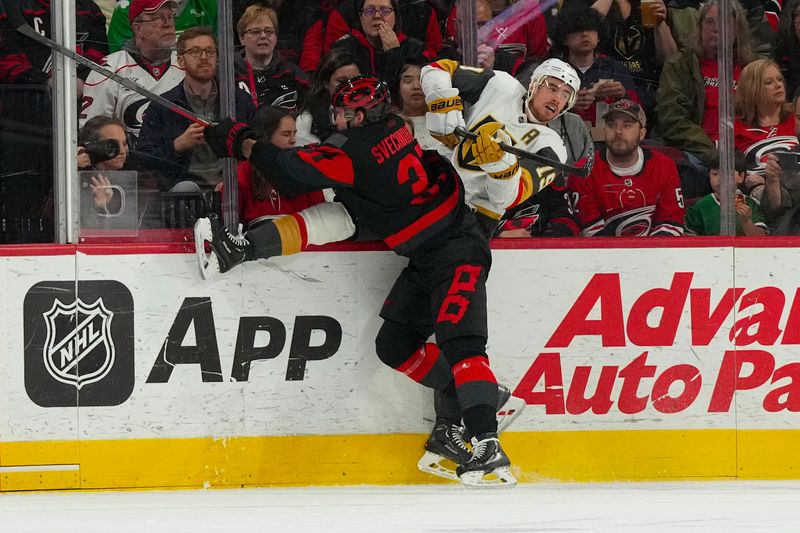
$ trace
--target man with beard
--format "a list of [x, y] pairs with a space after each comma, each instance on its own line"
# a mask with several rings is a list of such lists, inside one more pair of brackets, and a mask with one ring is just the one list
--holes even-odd
[[638, 104], [628, 99], [621, 99], [612, 104], [603, 118], [605, 122], [605, 150], [597, 151], [592, 171], [585, 180], [570, 180], [570, 185], [584, 236], [679, 236], [684, 234], [684, 207], [680, 181], [675, 163], [668, 157], [655, 151], [639, 146], [646, 135], [646, 120], [644, 111]]
[[[212, 191], [222, 180], [222, 163], [204, 140], [204, 127], [161, 106], [156, 105], [148, 108], [145, 114], [137, 147], [138, 151], [147, 156], [142, 164], [161, 174], [164, 179], [163, 189], [175, 192], [195, 192]], [[194, 112], [211, 123], [219, 119], [219, 92], [216, 78], [217, 66], [217, 48], [216, 41], [208, 27], [195, 27], [184, 30], [177, 42], [177, 64], [185, 70], [185, 78], [182, 83], [162, 95], [166, 99]], [[246, 92], [236, 89], [236, 114], [242, 121], [251, 121], [255, 109]]]
[[[160, 94], [178, 85], [184, 76], [183, 70], [177, 66], [173, 50], [176, 36], [174, 18], [177, 5], [173, 0], [132, 0], [129, 11], [133, 38], [125, 43], [122, 49], [105, 57], [102, 62], [103, 66], [123, 77], [135, 80], [138, 84], [152, 92]], [[149, 103], [147, 99], [99, 73], [93, 72], [88, 75], [84, 88], [83, 104], [79, 117], [79, 127], [83, 126], [88, 119], [99, 115], [110, 116], [121, 120], [125, 125], [126, 132], [134, 137], [138, 137], [144, 112]]]

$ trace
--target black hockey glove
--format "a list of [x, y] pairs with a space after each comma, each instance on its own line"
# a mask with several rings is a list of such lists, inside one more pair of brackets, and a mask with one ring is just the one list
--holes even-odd
[[254, 134], [251, 127], [245, 123], [239, 122], [235, 122], [229, 118], [225, 118], [216, 125], [210, 127], [205, 130], [204, 134], [206, 141], [214, 153], [219, 157], [234, 157], [238, 159], [244, 159], [242, 151], [242, 145], [245, 140], [253, 138]]

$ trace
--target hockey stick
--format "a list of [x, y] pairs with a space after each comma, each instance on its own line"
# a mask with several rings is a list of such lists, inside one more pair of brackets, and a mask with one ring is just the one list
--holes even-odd
[[[591, 166], [587, 165], [580, 167], [569, 165], [556, 160], [551, 159], [541, 155], [508, 145], [504, 143], [498, 143], [500, 147], [506, 152], [516, 155], [521, 158], [528, 159], [540, 164], [549, 166], [568, 173], [582, 177], [586, 177], [591, 170]], [[460, 137], [475, 140], [480, 136], [461, 127], [457, 127], [454, 131]]]
[[28, 25], [20, 13], [13, 9], [7, 9], [7, 14], [10, 21], [17, 31], [86, 67], [137, 93], [152, 102], [156, 102], [169, 110], [205, 127], [209, 127], [213, 124], [181, 106], [170, 101], [157, 94], [150, 91], [131, 80], [123, 77], [61, 45], [42, 35]]

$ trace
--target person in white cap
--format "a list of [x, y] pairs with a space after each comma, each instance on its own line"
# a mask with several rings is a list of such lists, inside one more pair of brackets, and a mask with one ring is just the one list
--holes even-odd
[[[178, 65], [174, 49], [176, 37], [174, 18], [177, 5], [173, 0], [133, 0], [130, 5], [129, 14], [133, 36], [119, 51], [110, 54], [104, 58], [103, 65], [123, 77], [134, 79], [140, 85], [154, 93], [161, 94], [173, 88], [184, 79], [184, 71]], [[144, 113], [149, 103], [148, 99], [93, 71], [87, 78], [84, 89], [83, 103], [79, 117], [80, 127], [91, 117], [102, 115], [117, 118], [123, 122], [127, 133], [134, 138], [138, 137]]]

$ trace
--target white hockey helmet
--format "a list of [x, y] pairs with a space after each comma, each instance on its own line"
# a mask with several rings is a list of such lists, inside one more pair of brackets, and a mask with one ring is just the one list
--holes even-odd
[[580, 89], [581, 82], [574, 68], [560, 59], [552, 58], [546, 60], [533, 70], [525, 104], [526, 114], [531, 121], [538, 122], [530, 110], [529, 103], [537, 89], [547, 77], [554, 77], [569, 85], [573, 91], [564, 108], [556, 117], [568, 111], [575, 104], [577, 93]]

